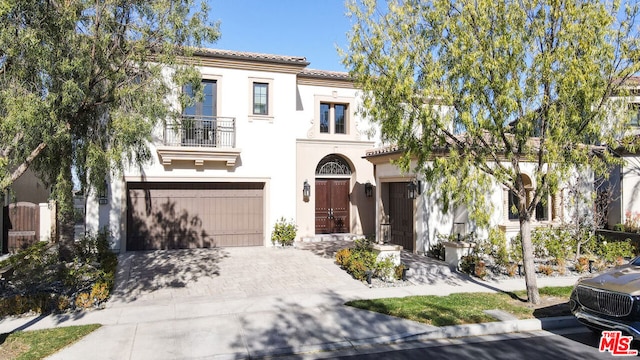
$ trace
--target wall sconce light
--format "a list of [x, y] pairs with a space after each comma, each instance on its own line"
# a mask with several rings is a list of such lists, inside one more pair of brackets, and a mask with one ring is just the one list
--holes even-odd
[[416, 199], [417, 195], [421, 195], [421, 182], [419, 181], [413, 180], [408, 183], [407, 188], [407, 193], [408, 199]]
[[108, 190], [108, 185], [106, 181], [105, 182], [102, 187], [98, 192], [98, 201], [100, 205], [103, 205], [108, 204], [108, 196], [107, 198]]
[[303, 186], [303, 197], [305, 202], [307, 202], [309, 201], [310, 193], [310, 185], [307, 180], [305, 180]]
[[368, 197], [372, 197], [373, 195], [373, 185], [368, 181], [366, 182], [364, 186], [365, 196]]

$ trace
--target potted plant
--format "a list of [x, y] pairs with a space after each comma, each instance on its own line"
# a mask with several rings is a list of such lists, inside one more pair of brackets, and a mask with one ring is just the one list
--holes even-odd
[[271, 236], [271, 240], [274, 245], [279, 244], [284, 247], [285, 246], [291, 246], [296, 237], [297, 227], [293, 221], [289, 221], [282, 217], [275, 223]]

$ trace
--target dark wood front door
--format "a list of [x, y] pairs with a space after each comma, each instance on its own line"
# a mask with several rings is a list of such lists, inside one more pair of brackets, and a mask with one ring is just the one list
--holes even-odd
[[407, 183], [389, 183], [389, 201], [390, 199], [389, 215], [391, 227], [391, 243], [403, 246], [405, 250], [414, 251], [413, 236], [413, 200], [408, 198], [407, 191]]
[[316, 218], [315, 225], [317, 234], [338, 233], [347, 233], [350, 231], [349, 224], [349, 186], [350, 182], [349, 179], [317, 179], [315, 184], [316, 200]]

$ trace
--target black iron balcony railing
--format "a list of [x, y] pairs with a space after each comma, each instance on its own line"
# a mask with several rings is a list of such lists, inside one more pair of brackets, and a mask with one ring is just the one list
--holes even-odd
[[177, 122], [166, 125], [164, 135], [164, 145], [171, 146], [217, 147], [218, 148], [234, 148], [236, 139], [235, 118], [230, 117], [226, 117], [191, 115], [183, 115]]

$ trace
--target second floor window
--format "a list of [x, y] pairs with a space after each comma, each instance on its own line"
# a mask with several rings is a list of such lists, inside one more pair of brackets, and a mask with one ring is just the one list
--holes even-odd
[[[202, 117], [213, 117], [217, 115], [217, 106], [216, 102], [217, 96], [217, 82], [214, 80], [202, 80], [203, 95], [203, 100], [183, 109], [183, 115], [201, 118]], [[184, 90], [188, 96], [193, 97], [194, 94], [191, 86], [187, 85]]]
[[347, 134], [347, 112], [348, 108], [347, 104], [320, 103], [320, 132], [324, 133]]
[[268, 115], [268, 84], [264, 83], [254, 82], [253, 85], [253, 115]]
[[[214, 80], [203, 80], [202, 83], [203, 96], [202, 100], [184, 108], [181, 130], [182, 132], [182, 143], [186, 145], [209, 146], [215, 145], [215, 140], [216, 123], [215, 118], [217, 114], [217, 82]], [[195, 95], [191, 86], [187, 85], [184, 89], [187, 96], [194, 97]]]

